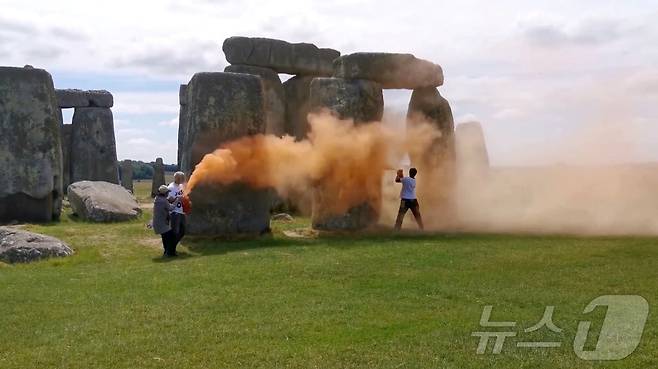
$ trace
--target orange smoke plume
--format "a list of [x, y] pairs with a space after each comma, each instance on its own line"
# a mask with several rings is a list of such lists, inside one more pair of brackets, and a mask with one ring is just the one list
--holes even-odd
[[373, 203], [379, 201], [381, 196], [381, 179], [384, 170], [392, 168], [410, 148], [428, 147], [440, 133], [428, 125], [418, 125], [416, 133], [409, 135], [398, 135], [378, 122], [356, 126], [352, 121], [338, 119], [326, 113], [309, 115], [311, 129], [308, 139], [296, 142], [289, 135], [282, 138], [270, 135], [248, 136], [226, 143], [212, 153], [206, 155], [196, 167], [188, 183], [187, 192], [191, 193], [198, 184], [205, 183], [228, 184], [242, 182], [254, 188], [274, 188], [281, 196], [286, 197], [290, 194], [307, 192], [312, 188], [322, 188], [323, 193], [331, 194], [329, 201], [330, 211], [341, 212], [365, 202]]

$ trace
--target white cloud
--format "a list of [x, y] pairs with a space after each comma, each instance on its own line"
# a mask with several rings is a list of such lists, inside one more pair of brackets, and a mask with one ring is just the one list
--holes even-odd
[[121, 114], [142, 114], [163, 113], [169, 115], [173, 113], [178, 113], [179, 109], [179, 100], [178, 91], [164, 92], [113, 92], [114, 100], [113, 112]]
[[[120, 155], [139, 155], [132, 158], [167, 156], [175, 160], [177, 146], [162, 143], [175, 141], [175, 122], [166, 118], [177, 116], [179, 107], [176, 83], [184, 83], [197, 71], [222, 70], [225, 62], [221, 49], [222, 39], [234, 35], [272, 37], [336, 48], [345, 53], [360, 51], [410, 52], [444, 66], [446, 82], [440, 92], [451, 102], [457, 122], [477, 118], [484, 126], [494, 162], [526, 159], [522, 153], [540, 143], [563, 139], [573, 128], [616, 109], [630, 120], [645, 119], [655, 123], [658, 116], [658, 26], [655, 20], [658, 12], [651, 2], [625, 2], [601, 0], [539, 0], [530, 2], [520, 0], [439, 2], [428, 0], [410, 0], [402, 6], [395, 0], [342, 0], [338, 2], [291, 0], [285, 2], [192, 0], [183, 2], [153, 0], [100, 2], [91, 7], [87, 1], [71, 0], [58, 2], [39, 0], [21, 2], [0, 0], [0, 55], [3, 64], [20, 65], [29, 64], [74, 75], [135, 76], [171, 82], [171, 92], [146, 88], [141, 91], [114, 90], [116, 127], [138, 129], [144, 131], [116, 133]], [[410, 95], [409, 91], [386, 91], [387, 109], [404, 112]], [[658, 158], [658, 148], [649, 148], [643, 151], [647, 157]], [[136, 145], [134, 139], [147, 140]]]
[[178, 128], [179, 123], [179, 119], [178, 116], [175, 117], [169, 120], [162, 121], [157, 124], [160, 126], [171, 127]]

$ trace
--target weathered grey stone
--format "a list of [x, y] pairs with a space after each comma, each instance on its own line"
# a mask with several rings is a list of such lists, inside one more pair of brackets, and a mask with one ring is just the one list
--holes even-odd
[[89, 90], [87, 92], [89, 99], [89, 106], [93, 107], [110, 108], [113, 106], [113, 95], [109, 92], [105, 90]]
[[308, 43], [297, 43], [293, 44], [280, 40], [264, 38], [251, 38], [238, 36], [225, 39], [222, 48], [229, 63], [258, 66], [272, 69], [278, 73], [283, 73], [296, 75], [331, 76], [333, 68], [331, 63], [340, 56], [340, 52], [332, 49], [322, 49]]
[[285, 133], [299, 140], [306, 139], [310, 127], [307, 118], [310, 111], [310, 102], [309, 98], [310, 92], [310, 85], [314, 77], [295, 76], [284, 82], [283, 85], [285, 96], [286, 111], [285, 116]]
[[188, 123], [187, 114], [187, 84], [181, 84], [179, 90], [179, 113], [178, 142], [177, 159], [177, 163], [179, 170], [182, 166], [181, 158], [184, 150], [185, 137], [187, 133], [187, 127]]
[[[338, 186], [320, 181], [313, 192], [312, 226], [317, 229], [332, 230], [355, 230], [365, 228], [373, 224], [378, 220], [381, 197], [381, 176], [370, 176], [361, 186]], [[380, 121], [383, 114], [383, 96], [381, 87], [375, 82], [362, 80], [348, 80], [336, 78], [315, 78], [312, 82], [310, 88], [310, 106], [313, 111], [320, 109], [328, 109], [340, 119], [351, 119], [357, 124]], [[380, 189], [369, 193], [370, 198], [364, 198], [363, 202], [342, 212], [334, 208], [336, 200], [346, 188], [373, 189]]]
[[158, 188], [162, 185], [166, 184], [165, 179], [165, 172], [163, 160], [162, 158], [156, 158], [156, 162], [152, 165], [153, 167], [153, 173], [152, 186], [151, 197], [155, 197], [158, 192]]
[[105, 90], [94, 90], [66, 89], [58, 89], [56, 92], [59, 108], [64, 108], [95, 107], [111, 108], [113, 105], [113, 97], [111, 93]]
[[423, 88], [421, 89], [415, 89], [412, 93], [407, 112], [407, 120], [415, 120], [428, 122], [433, 124], [442, 132], [453, 134], [454, 128], [454, 122], [451, 108], [448, 101], [440, 95], [439, 91], [435, 88]]
[[266, 124], [266, 133], [278, 136], [285, 135], [285, 93], [283, 86], [277, 73], [271, 69], [261, 67], [242, 65], [230, 65], [225, 68], [225, 72], [250, 74], [260, 76], [263, 83], [265, 104]]
[[379, 218], [379, 205], [369, 203], [365, 202], [349, 209], [344, 213], [338, 214], [326, 211], [328, 203], [336, 199], [330, 195], [321, 188], [315, 190], [316, 194], [313, 199], [312, 227], [315, 229], [332, 231], [341, 230], [346, 230], [351, 231], [364, 229], [376, 223]]
[[133, 166], [131, 160], [123, 160], [120, 165], [120, 178], [121, 186], [123, 187], [132, 193], [134, 193], [133, 178]]
[[[205, 154], [212, 152], [223, 143], [243, 136], [266, 133], [263, 88], [260, 78], [249, 74], [225, 73], [196, 73], [188, 84], [188, 132], [186, 136], [185, 150], [182, 156], [182, 170], [189, 174]], [[190, 234], [221, 235], [244, 234], [260, 234], [269, 230], [269, 211], [271, 204], [271, 190], [255, 190], [237, 182], [229, 187], [216, 184], [201, 184], [194, 188], [190, 195], [193, 210], [189, 217], [188, 227]]]
[[381, 121], [383, 114], [383, 96], [381, 87], [375, 82], [362, 80], [347, 80], [339, 78], [314, 78], [310, 86], [310, 107], [312, 111], [323, 108], [327, 108], [334, 113], [341, 119], [352, 119], [357, 123]]
[[198, 184], [190, 194], [190, 199], [192, 206], [192, 212], [188, 217], [188, 230], [190, 234], [220, 236], [229, 237], [237, 235], [259, 236], [270, 232], [270, 217], [271, 197], [275, 191], [269, 190], [255, 190], [242, 183], [235, 183], [227, 186], [216, 184]]
[[71, 149], [71, 183], [84, 180], [103, 181], [118, 184], [118, 168], [112, 111], [108, 108], [87, 107], [89, 108], [75, 108], [72, 122]]
[[100, 181], [80, 181], [70, 185], [68, 189], [68, 197], [73, 213], [83, 219], [95, 222], [106, 222], [125, 221], [135, 219], [141, 214], [141, 210], [134, 196], [124, 188], [116, 184]]
[[70, 247], [58, 239], [53, 237], [25, 231], [9, 227], [0, 227], [0, 260], [9, 263], [25, 263], [53, 257], [63, 257], [72, 255], [73, 251]]
[[61, 210], [63, 170], [62, 165], [61, 130], [61, 113], [57, 104], [55, 92], [50, 74], [43, 69], [0, 67], [0, 165], [4, 184], [0, 187], [0, 222], [16, 221], [49, 221], [58, 218]]
[[456, 149], [456, 163], [460, 178], [476, 180], [485, 176], [489, 169], [489, 158], [482, 128], [479, 122], [468, 122], [457, 125], [455, 133]]
[[70, 153], [71, 147], [72, 127], [73, 128], [72, 124], [63, 124], [61, 127], [61, 144], [62, 148], [63, 170], [63, 188], [66, 193], [67, 188], [70, 183], [71, 167], [71, 157]]
[[415, 89], [425, 87], [436, 87], [443, 84], [443, 72], [441, 67], [428, 61], [416, 58], [410, 54], [380, 53], [355, 53], [338, 57], [334, 62], [334, 69], [333, 76], [348, 79], [363, 79], [375, 81], [381, 84], [382, 88], [389, 89]]
[[58, 104], [60, 108], [65, 108], [88, 107], [89, 105], [89, 99], [87, 91], [78, 89], [57, 89], [56, 93]]
[[182, 105], [187, 105], [187, 97], [186, 93], [187, 89], [187, 84], [181, 84], [179, 87], [179, 104]]

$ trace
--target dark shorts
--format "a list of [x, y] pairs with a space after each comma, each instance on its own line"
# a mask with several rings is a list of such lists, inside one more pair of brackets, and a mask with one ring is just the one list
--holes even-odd
[[417, 199], [401, 199], [400, 206], [400, 211], [405, 211], [409, 209], [415, 209], [419, 208], [419, 204]]

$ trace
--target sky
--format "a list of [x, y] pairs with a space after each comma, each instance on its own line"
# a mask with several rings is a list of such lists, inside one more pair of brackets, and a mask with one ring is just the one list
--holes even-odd
[[[219, 0], [91, 2], [87, 1], [0, 0], [0, 65], [21, 66], [28, 64], [50, 71], [57, 88], [106, 89], [113, 93], [118, 159], [152, 160], [162, 156], [167, 163], [175, 163], [177, 146], [178, 86], [188, 81], [196, 71], [222, 71], [227, 64], [220, 46], [225, 38], [236, 35], [276, 38], [292, 42], [308, 42], [338, 50], [345, 54], [360, 51], [406, 52], [442, 65], [446, 83], [438, 89], [450, 101], [456, 122], [479, 121], [482, 125], [493, 165], [560, 163], [576, 157], [603, 162], [658, 161], [658, 43], [658, 1], [551, 0], [445, 1], [338, 0], [332, 1], [231, 1]], [[405, 114], [410, 90], [385, 90], [386, 110]], [[71, 119], [71, 112], [65, 111], [65, 121]]]

